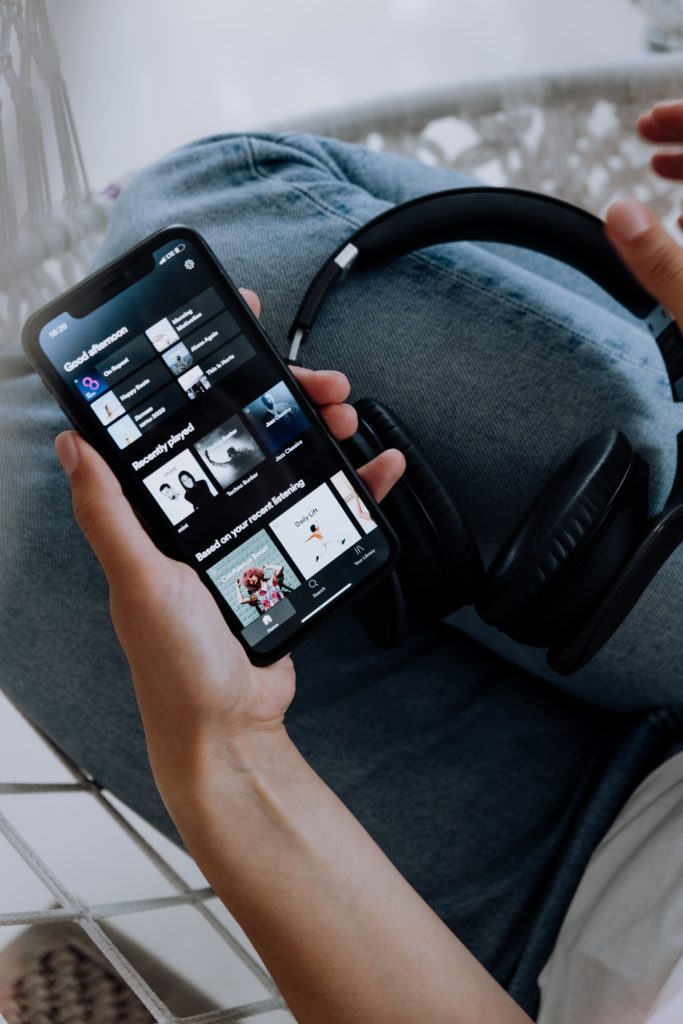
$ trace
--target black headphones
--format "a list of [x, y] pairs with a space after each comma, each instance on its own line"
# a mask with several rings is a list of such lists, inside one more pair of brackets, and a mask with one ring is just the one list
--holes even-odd
[[[397, 417], [377, 401], [367, 398], [358, 401], [359, 430], [344, 447], [357, 467], [388, 447], [402, 449], [408, 465], [404, 476], [382, 505], [402, 544], [397, 572], [385, 583], [381, 601], [374, 591], [365, 608], [374, 637], [387, 646], [399, 642], [408, 618], [420, 623], [443, 618], [465, 605], [474, 604], [482, 619], [521, 643], [547, 649], [548, 665], [563, 676], [582, 668], [611, 637], [666, 559], [683, 540], [683, 431], [679, 432], [676, 476], [664, 509], [648, 520], [649, 466], [623, 433], [609, 428], [588, 439], [552, 476], [485, 572], [471, 529]], [[560, 200], [516, 189], [464, 188], [427, 195], [392, 208], [370, 221], [347, 238], [322, 266], [308, 288], [290, 331], [289, 363], [294, 363], [326, 295], [350, 269], [368, 269], [430, 245], [459, 241], [506, 243], [545, 253], [582, 271], [646, 324], [656, 340], [665, 364], [675, 402], [683, 400], [683, 336], [669, 314], [641, 287], [612, 250], [599, 218]], [[423, 579], [445, 572], [452, 585], [426, 603], [423, 596]]]

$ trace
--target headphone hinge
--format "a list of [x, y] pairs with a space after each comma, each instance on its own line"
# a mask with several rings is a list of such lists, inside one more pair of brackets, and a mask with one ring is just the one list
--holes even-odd
[[359, 254], [358, 248], [352, 243], [348, 243], [338, 254], [335, 258], [334, 263], [340, 268], [342, 278], [348, 273]]

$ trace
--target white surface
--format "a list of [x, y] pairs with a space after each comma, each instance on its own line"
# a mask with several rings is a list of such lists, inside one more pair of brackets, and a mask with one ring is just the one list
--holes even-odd
[[[492, 75], [620, 61], [638, 53], [643, 33], [643, 16], [626, 0], [455, 0], [347, 0], [342, 4], [323, 4], [309, 0], [253, 0], [248, 4], [192, 0], [47, 0], [92, 182], [97, 188], [163, 154], [169, 148], [205, 134], [257, 127], [267, 122], [348, 103]], [[110, 827], [87, 798], [12, 797], [0, 802], [29, 831], [46, 858], [81, 882], [89, 897], [104, 900], [163, 890], [128, 841], [111, 838]], [[5, 700], [0, 697], [0, 781], [55, 780], [65, 774]], [[39, 885], [0, 844], [0, 908], [15, 909], [48, 905]], [[233, 993], [239, 989], [241, 970], [232, 973], [202, 939], [183, 951], [189, 973], [223, 999], [226, 985]], [[161, 959], [177, 954], [177, 935], [159, 914], [145, 926], [145, 939]], [[164, 849], [180, 870], [194, 873], [189, 859], [166, 843]], [[0, 930], [0, 949], [11, 930]], [[62, 817], [71, 799], [67, 828]]]
[[171, 148], [202, 135], [245, 129], [332, 106], [493, 75], [621, 61], [638, 53], [643, 36], [644, 16], [627, 0], [346, 0], [342, 4], [308, 0], [255, 0], [242, 4], [215, 0], [47, 0], [63, 61], [63, 65], [94, 186], [102, 186], [126, 171], [145, 164]]
[[[177, 893], [90, 794], [79, 793], [0, 796], [0, 809], [48, 866], [75, 896], [90, 904], [168, 896]], [[236, 1005], [269, 997], [267, 993], [194, 909], [181, 907], [115, 918], [112, 926], [151, 950], [176, 972], [189, 978], [192, 983], [220, 1006]], [[0, 781], [70, 782], [71, 776], [25, 721], [0, 693]], [[10, 846], [0, 839], [0, 909], [5, 912], [46, 909], [56, 901]], [[126, 809], [126, 816], [192, 888], [203, 888], [207, 884], [191, 858]], [[244, 935], [217, 900], [210, 902], [221, 922], [247, 945]], [[0, 928], [0, 951], [17, 937], [19, 928]]]
[[573, 1024], [579, 1020], [595, 1024], [679, 1024], [683, 1018], [683, 898], [681, 856], [681, 833], [683, 825], [683, 754], [679, 754], [655, 770], [634, 793], [591, 858], [563, 924], [554, 953], [541, 978], [543, 996], [538, 1024]]

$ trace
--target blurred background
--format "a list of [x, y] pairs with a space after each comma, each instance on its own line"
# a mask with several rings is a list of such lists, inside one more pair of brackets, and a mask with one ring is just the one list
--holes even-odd
[[492, 76], [581, 67], [625, 60], [642, 50], [649, 16], [629, 0], [347, 0], [342, 5], [301, 0], [251, 0], [247, 4], [201, 0], [47, 0], [93, 187], [100, 187], [125, 172], [148, 163], [171, 148], [202, 135], [260, 127], [325, 109]]

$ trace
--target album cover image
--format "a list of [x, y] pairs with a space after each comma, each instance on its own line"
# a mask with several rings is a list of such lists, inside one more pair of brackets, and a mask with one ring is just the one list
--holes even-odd
[[257, 443], [238, 416], [234, 416], [194, 444], [195, 451], [224, 489], [229, 488], [250, 470], [264, 460], [265, 456]]
[[167, 318], [164, 318], [145, 331], [146, 335], [152, 343], [157, 352], [164, 351], [175, 342], [179, 340], [179, 336]]
[[109, 433], [120, 449], [124, 449], [143, 435], [130, 416], [126, 415], [107, 429]]
[[183, 341], [179, 343], [166, 351], [162, 355], [163, 360], [174, 375], [174, 376], [179, 377], [193, 365], [193, 358]]
[[360, 538], [360, 534], [339, 504], [327, 484], [322, 484], [269, 524], [292, 561], [307, 579], [313, 576], [355, 544]]
[[301, 585], [290, 565], [265, 531], [261, 530], [206, 571], [244, 627], [256, 620], [285, 598]]
[[120, 401], [112, 392], [108, 392], [97, 399], [91, 404], [91, 408], [96, 414], [99, 419], [104, 425], [109, 425], [126, 411]]
[[365, 504], [343, 471], [339, 471], [332, 477], [330, 481], [341, 497], [350, 513], [366, 534], [370, 532], [377, 526]]
[[195, 366], [177, 379], [189, 399], [193, 400], [203, 393], [209, 390], [211, 386], [209, 381], [204, 372], [199, 366]]
[[190, 451], [184, 450], [142, 480], [173, 525], [180, 523], [198, 509], [210, 503], [218, 492]]
[[284, 382], [279, 382], [243, 409], [256, 436], [270, 453], [279, 452], [288, 442], [302, 433], [311, 424]]
[[82, 396], [89, 402], [98, 397], [98, 394], [102, 393], [107, 390], [108, 384], [102, 375], [98, 372], [91, 369], [82, 376], [75, 379], [74, 382]]

